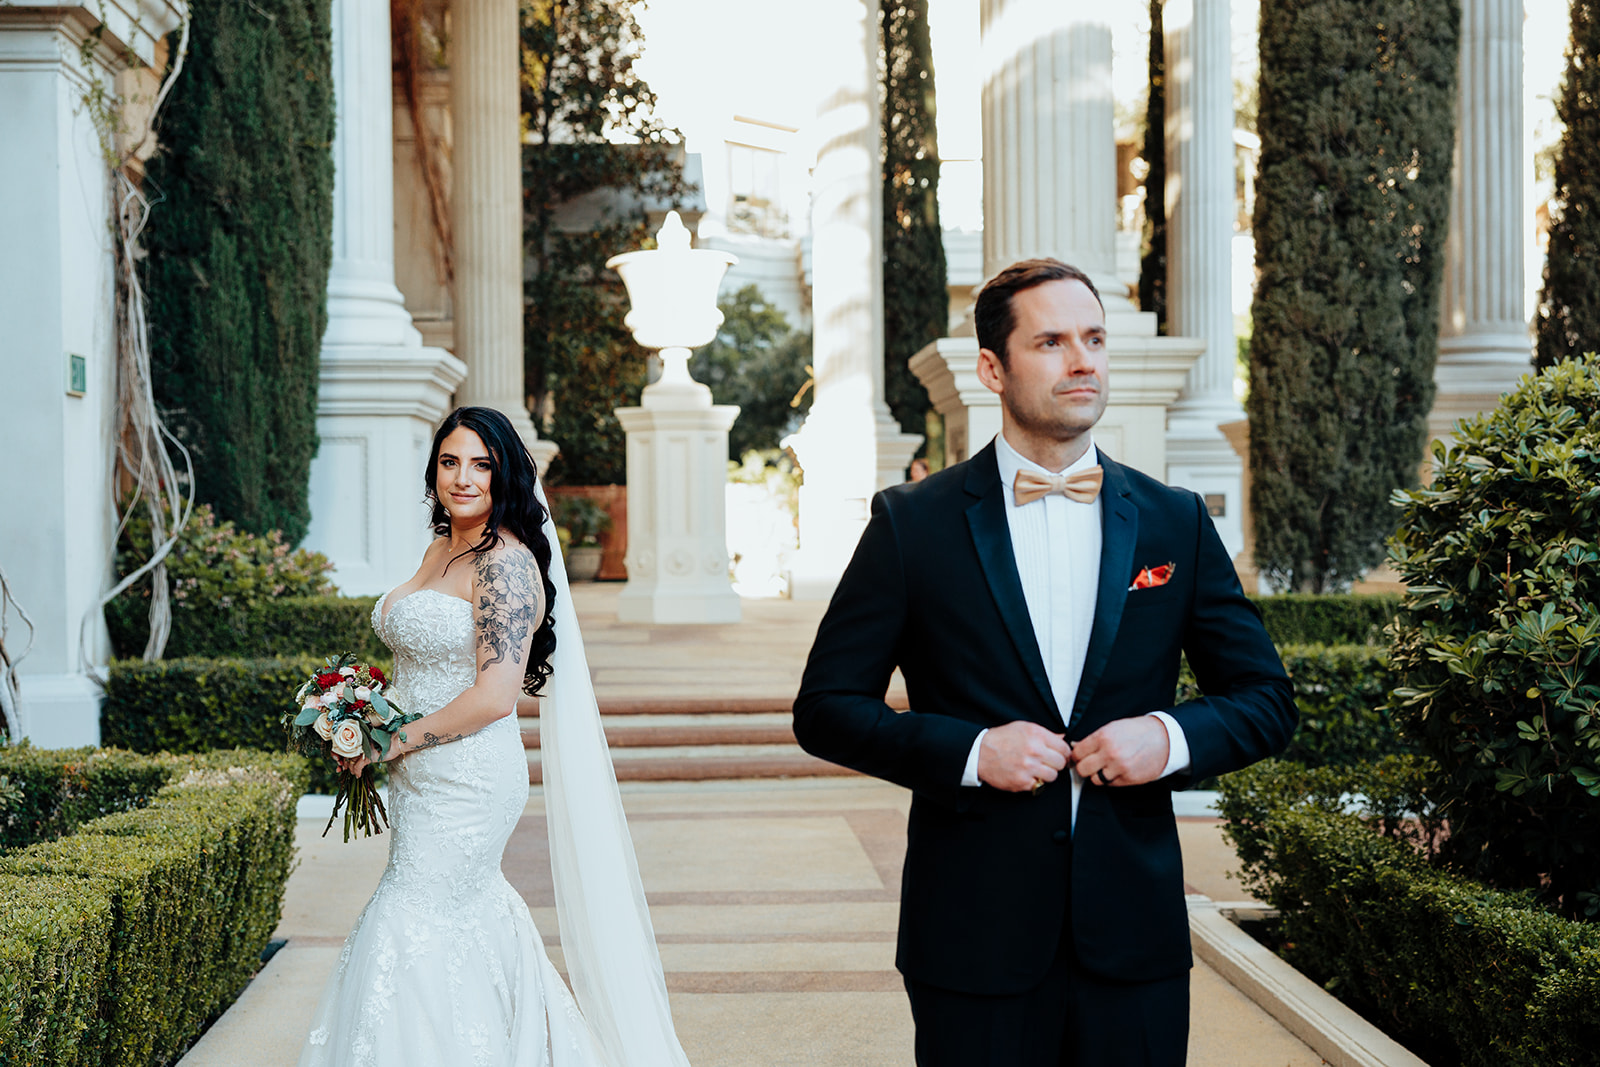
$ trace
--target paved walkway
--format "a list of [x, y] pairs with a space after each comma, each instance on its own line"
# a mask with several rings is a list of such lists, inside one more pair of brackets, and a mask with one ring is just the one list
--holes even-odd
[[[694, 1067], [868, 1067], [911, 1064], [912, 1023], [892, 957], [908, 792], [865, 778], [678, 783], [627, 782], [622, 789], [681, 1040]], [[288, 940], [236, 1004], [182, 1061], [183, 1067], [287, 1067], [295, 1063], [312, 1011], [347, 933], [376, 883], [386, 860], [387, 837], [343, 844], [335, 835], [320, 839], [321, 820], [302, 819], [297, 836], [301, 862], [290, 882], [279, 937]], [[601, 697], [764, 696], [793, 691], [821, 606], [778, 601], [748, 602], [742, 626], [658, 628], [621, 626], [608, 611], [617, 587], [599, 586], [577, 594], [593, 671]], [[1194, 971], [1190, 1065], [1197, 1067], [1316, 1067], [1322, 1059], [1202, 963]], [[558, 966], [562, 965], [548, 865], [542, 795], [537, 789], [507, 849], [504, 871], [528, 903]], [[1212, 818], [1181, 819], [1188, 888], [1219, 900], [1238, 900], [1243, 892], [1226, 876], [1234, 861]]]

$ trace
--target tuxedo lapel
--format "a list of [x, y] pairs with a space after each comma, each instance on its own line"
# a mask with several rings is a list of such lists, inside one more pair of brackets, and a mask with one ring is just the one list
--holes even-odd
[[968, 495], [978, 498], [965, 509], [968, 523], [985, 578], [1007, 630], [1046, 707], [1054, 710], [1056, 705], [1030, 616], [1016, 563], [1005, 508], [1004, 488], [1000, 482], [993, 442], [971, 459], [965, 485]]
[[1127, 590], [1139, 529], [1139, 509], [1128, 499], [1129, 485], [1122, 469], [1101, 452], [1099, 457], [1104, 473], [1102, 492], [1102, 544], [1096, 604], [1090, 638], [1069, 725], [1076, 723], [1086, 708], [1101, 677], [1117, 634], [1127, 597]]

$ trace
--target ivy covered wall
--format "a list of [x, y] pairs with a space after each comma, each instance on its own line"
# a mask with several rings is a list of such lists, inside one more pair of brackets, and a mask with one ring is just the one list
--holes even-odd
[[189, 0], [193, 20], [186, 64], [164, 109], [158, 130], [159, 148], [147, 165], [146, 191], [159, 205], [143, 238], [156, 401], [193, 457], [198, 497], [224, 518], [256, 533], [279, 528], [291, 544], [302, 540], [309, 522], [308, 473], [317, 446], [316, 415], [320, 345], [327, 319], [326, 290], [332, 254], [334, 91], [331, 67], [330, 0]]

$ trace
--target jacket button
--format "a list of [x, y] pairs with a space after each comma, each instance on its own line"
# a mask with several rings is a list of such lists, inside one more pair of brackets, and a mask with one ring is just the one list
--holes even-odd
[[1058, 830], [1053, 832], [1052, 839], [1059, 844], [1065, 843], [1069, 837], [1067, 830]]

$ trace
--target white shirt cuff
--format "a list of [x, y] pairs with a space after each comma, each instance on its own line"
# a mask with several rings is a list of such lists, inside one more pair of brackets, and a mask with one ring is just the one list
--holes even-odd
[[989, 729], [983, 729], [977, 736], [970, 751], [965, 767], [961, 783], [962, 787], [978, 787], [982, 784], [978, 775], [978, 768], [981, 744]]
[[1188, 770], [1190, 765], [1190, 752], [1183, 729], [1171, 715], [1162, 710], [1149, 713], [1162, 722], [1167, 731], [1169, 743], [1169, 756], [1161, 775], [1162, 779], [1177, 772]]

